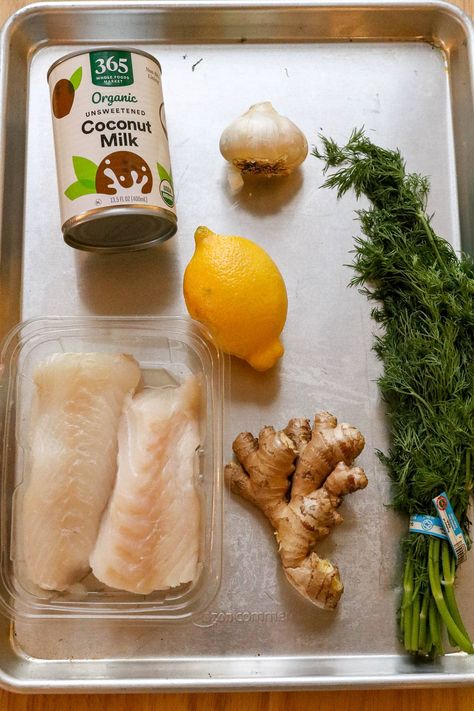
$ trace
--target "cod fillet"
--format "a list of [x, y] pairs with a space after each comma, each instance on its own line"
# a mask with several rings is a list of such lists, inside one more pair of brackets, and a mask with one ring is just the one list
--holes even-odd
[[62, 353], [54, 355], [38, 366], [34, 374], [36, 389], [30, 428], [30, 462], [22, 504], [20, 522], [21, 550], [27, 578], [43, 589], [63, 591], [83, 577], [90, 569], [89, 558], [97, 537], [100, 521], [115, 481], [117, 461], [117, 431], [125, 396], [134, 391], [141, 378], [139, 366], [131, 356], [100, 353]]
[[200, 387], [196, 378], [192, 375], [180, 387], [161, 389], [146, 389], [133, 397], [127, 397], [119, 428], [118, 472], [115, 486], [108, 506], [103, 517], [96, 545], [91, 556], [91, 565], [94, 575], [107, 586], [139, 594], [171, 588], [193, 580], [197, 574], [199, 551], [201, 509], [200, 500], [194, 479], [196, 451], [200, 443], [198, 416]]

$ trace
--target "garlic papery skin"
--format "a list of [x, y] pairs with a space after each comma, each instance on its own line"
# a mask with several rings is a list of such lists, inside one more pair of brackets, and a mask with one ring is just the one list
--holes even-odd
[[295, 168], [303, 162], [308, 152], [308, 144], [304, 135], [296, 125], [289, 119], [279, 114], [268, 100], [251, 106], [247, 112], [235, 120], [223, 131], [219, 145], [221, 153], [225, 159], [236, 167], [244, 175], [263, 175], [268, 177], [288, 175]]

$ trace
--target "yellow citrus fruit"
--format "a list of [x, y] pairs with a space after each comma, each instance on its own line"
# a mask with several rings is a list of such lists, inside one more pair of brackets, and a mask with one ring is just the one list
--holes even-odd
[[287, 312], [287, 295], [283, 278], [274, 262], [262, 248], [250, 240], [239, 236], [218, 235], [202, 225], [195, 232], [195, 252], [185, 271], [183, 286], [186, 305], [191, 317], [205, 324], [211, 331], [222, 350], [245, 360], [256, 369], [262, 371], [272, 367], [284, 351], [279, 336], [285, 324]]

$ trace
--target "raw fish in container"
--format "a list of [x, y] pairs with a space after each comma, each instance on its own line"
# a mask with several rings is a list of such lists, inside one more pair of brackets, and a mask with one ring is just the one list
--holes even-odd
[[118, 424], [125, 397], [134, 391], [141, 378], [139, 366], [133, 357], [127, 355], [100, 353], [57, 353], [38, 366], [34, 373], [35, 392], [30, 431], [30, 469], [21, 508], [22, 553], [27, 579], [44, 589], [63, 591], [86, 575], [90, 569], [89, 558], [97, 537], [100, 521], [114, 484], [116, 473]]
[[119, 427], [118, 471], [115, 487], [102, 521], [97, 542], [91, 557], [91, 565], [94, 575], [108, 586], [139, 594], [171, 588], [193, 581], [197, 577], [200, 541], [201, 505], [194, 479], [196, 452], [200, 444], [199, 420], [200, 386], [196, 376], [190, 376], [178, 387], [155, 389], [147, 388], [133, 397], [127, 397]]

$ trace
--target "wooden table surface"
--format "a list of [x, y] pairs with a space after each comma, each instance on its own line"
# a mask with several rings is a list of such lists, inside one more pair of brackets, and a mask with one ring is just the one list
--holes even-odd
[[[334, 707], [348, 711], [424, 711], [428, 709], [435, 711], [474, 711], [474, 687], [470, 689], [439, 689], [326, 692], [297, 692], [182, 694], [98, 695], [21, 695], [0, 691], [0, 711], [105, 711], [214, 711], [310, 711], [333, 711]], [[27, 0], [0, 0], [0, 25], [15, 10], [27, 4]], [[474, 16], [474, 0], [452, 0], [472, 16]]]

